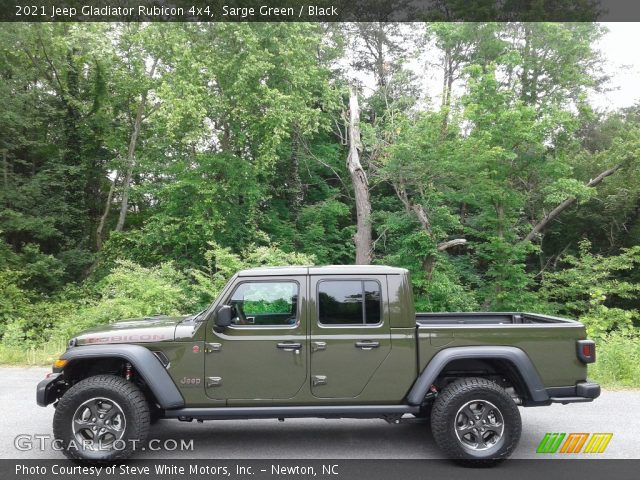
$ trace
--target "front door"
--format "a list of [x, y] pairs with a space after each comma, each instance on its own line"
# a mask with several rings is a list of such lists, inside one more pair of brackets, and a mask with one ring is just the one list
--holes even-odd
[[272, 400], [293, 398], [304, 385], [307, 377], [306, 344], [306, 276], [264, 280], [259, 277], [241, 279], [222, 303], [232, 306], [233, 324], [220, 333], [213, 331], [213, 320], [207, 327], [206, 340], [205, 387], [208, 397], [218, 400], [227, 400], [232, 404], [237, 400]]
[[311, 391], [314, 396], [320, 398], [353, 398], [359, 396], [391, 350], [389, 317], [382, 287], [386, 288], [386, 279], [384, 275], [368, 277], [364, 279], [353, 276], [337, 275], [335, 276], [311, 277], [310, 291], [314, 293], [316, 299], [315, 307], [310, 308], [311, 334], [310, 341], [311, 357]]

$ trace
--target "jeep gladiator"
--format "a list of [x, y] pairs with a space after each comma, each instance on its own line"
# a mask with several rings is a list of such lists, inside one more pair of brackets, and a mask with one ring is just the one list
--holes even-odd
[[247, 269], [234, 275], [211, 306], [196, 315], [180, 317], [161, 316], [122, 321], [88, 330], [72, 338], [50, 373], [37, 387], [37, 404], [55, 406], [53, 433], [69, 458], [104, 461], [127, 458], [148, 435], [150, 423], [160, 418], [195, 420], [316, 417], [323, 418], [382, 418], [393, 424], [413, 418], [428, 418], [436, 442], [448, 458], [492, 463], [508, 457], [517, 445], [522, 428], [518, 407], [592, 401], [600, 395], [600, 386], [587, 380], [587, 364], [595, 361], [595, 343], [586, 339], [584, 326], [576, 321], [531, 313], [415, 313], [409, 274], [405, 269], [382, 266], [344, 266], [298, 267]]

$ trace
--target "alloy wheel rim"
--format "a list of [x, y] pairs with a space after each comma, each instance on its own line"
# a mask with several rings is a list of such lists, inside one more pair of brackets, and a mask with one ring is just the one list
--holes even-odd
[[95, 451], [112, 449], [123, 437], [126, 427], [126, 421], [124, 413], [121, 407], [117, 403], [110, 399], [103, 397], [96, 397], [83, 402], [76, 410], [73, 416], [72, 423], [73, 434], [77, 442], [84, 448]]
[[454, 418], [454, 429], [458, 440], [464, 448], [475, 451], [481, 451], [490, 449], [494, 446], [502, 439], [504, 432], [504, 418], [500, 410], [493, 404], [485, 400], [477, 399], [466, 402], [457, 412]]

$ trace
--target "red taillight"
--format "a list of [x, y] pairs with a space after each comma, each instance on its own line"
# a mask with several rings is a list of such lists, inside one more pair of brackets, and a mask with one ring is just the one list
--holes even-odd
[[580, 360], [584, 363], [591, 363], [595, 362], [596, 351], [594, 342], [590, 340], [578, 340], [577, 343], [577, 355]]

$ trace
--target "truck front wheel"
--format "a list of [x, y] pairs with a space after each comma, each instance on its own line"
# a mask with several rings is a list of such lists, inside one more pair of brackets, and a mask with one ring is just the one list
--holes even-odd
[[517, 406], [507, 392], [495, 383], [483, 378], [464, 378], [451, 383], [441, 391], [434, 403], [431, 415], [432, 433], [437, 444], [449, 458], [464, 461], [477, 461], [488, 464], [495, 463], [507, 458], [516, 447], [521, 435], [521, 419]]
[[97, 461], [108, 461], [125, 459], [131, 455], [136, 448], [140, 449], [148, 434], [150, 419], [149, 407], [146, 398], [140, 389], [123, 378], [111, 375], [97, 375], [78, 382], [65, 393], [58, 403], [54, 416], [53, 427], [54, 436], [67, 458]]

